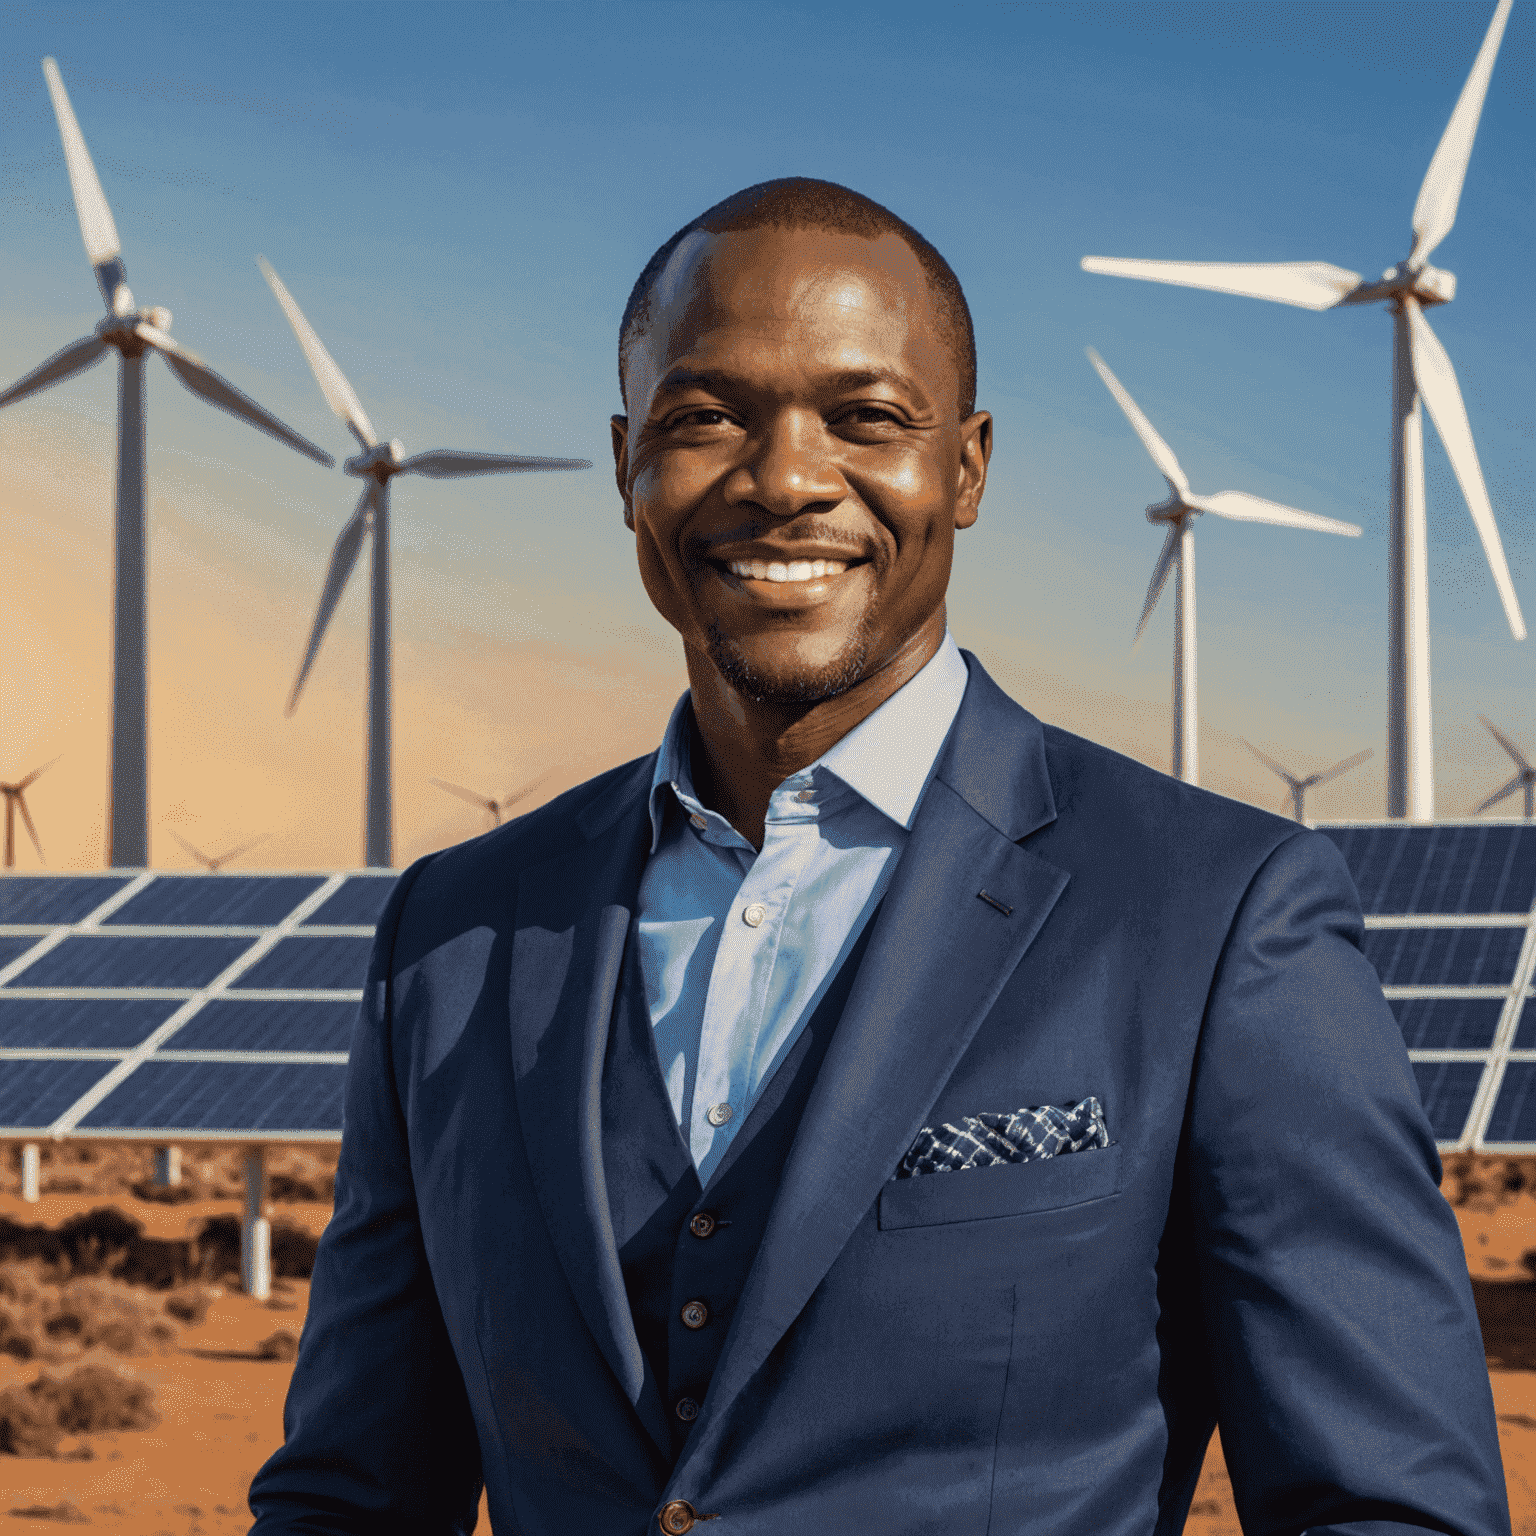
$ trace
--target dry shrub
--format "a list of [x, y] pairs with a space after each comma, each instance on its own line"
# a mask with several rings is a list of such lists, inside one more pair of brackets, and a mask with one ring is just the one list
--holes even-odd
[[205, 1322], [212, 1300], [222, 1293], [216, 1288], [200, 1285], [189, 1285], [173, 1291], [165, 1299], [164, 1308], [167, 1313], [184, 1322], [195, 1325]]
[[89, 1523], [89, 1517], [75, 1505], [66, 1500], [55, 1506], [40, 1505], [12, 1508], [9, 1513], [12, 1517], [37, 1520], [51, 1520], [63, 1523], [80, 1524]]
[[[207, 1219], [194, 1242], [199, 1272], [208, 1280], [240, 1272], [240, 1220], [232, 1215], [219, 1215]], [[309, 1278], [312, 1273], [318, 1240], [305, 1229], [281, 1220], [272, 1223], [270, 1237], [272, 1272], [275, 1276], [291, 1278]]]
[[177, 1327], [166, 1319], [159, 1307], [127, 1285], [102, 1279], [73, 1280], [60, 1289], [56, 1306], [43, 1327], [50, 1339], [60, 1343], [67, 1342], [83, 1350], [100, 1345], [122, 1355], [146, 1354], [158, 1345], [168, 1344], [177, 1337]]
[[151, 1428], [159, 1422], [150, 1385], [126, 1373], [101, 1364], [85, 1364], [63, 1377], [44, 1375], [26, 1386], [10, 1386], [0, 1391], [0, 1452], [21, 1456], [56, 1456], [64, 1436]]
[[1536, 1195], [1536, 1157], [1514, 1157], [1492, 1154], [1461, 1153], [1447, 1155], [1443, 1160], [1444, 1175], [1441, 1187], [1448, 1201], [1454, 1206], [1472, 1205], [1480, 1209], [1491, 1210], [1499, 1205], [1511, 1203], [1522, 1195]]
[[299, 1341], [291, 1330], [279, 1329], [257, 1346], [257, 1355], [262, 1359], [286, 1362], [292, 1362], [298, 1357]]

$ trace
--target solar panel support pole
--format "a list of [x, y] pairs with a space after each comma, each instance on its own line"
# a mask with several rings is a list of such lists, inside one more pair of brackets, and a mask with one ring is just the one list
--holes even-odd
[[392, 868], [392, 741], [389, 487], [386, 479], [379, 487], [372, 512], [371, 589], [368, 677], [368, 727], [366, 763], [365, 864], [370, 867]]
[[21, 1151], [21, 1166], [22, 1200], [35, 1204], [40, 1199], [40, 1148], [34, 1141], [23, 1144]]
[[178, 1146], [171, 1145], [154, 1148], [153, 1183], [159, 1187], [179, 1186], [182, 1179], [181, 1152]]
[[244, 1207], [241, 1232], [241, 1274], [243, 1290], [254, 1299], [265, 1300], [270, 1295], [271, 1277], [271, 1225], [264, 1213], [266, 1188], [265, 1165], [265, 1147], [258, 1144], [245, 1149], [243, 1162], [244, 1176]]

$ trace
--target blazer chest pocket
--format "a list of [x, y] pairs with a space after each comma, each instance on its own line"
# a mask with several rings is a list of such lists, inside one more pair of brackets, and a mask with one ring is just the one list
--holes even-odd
[[880, 1230], [911, 1228], [1047, 1212], [1110, 1197], [1120, 1192], [1121, 1145], [1115, 1145], [1024, 1162], [923, 1175], [886, 1182], [879, 1197], [878, 1224]]

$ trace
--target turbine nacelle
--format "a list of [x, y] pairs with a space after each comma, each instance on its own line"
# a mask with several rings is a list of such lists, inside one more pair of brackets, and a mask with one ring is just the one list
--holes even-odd
[[343, 467], [346, 473], [362, 478], [373, 478], [382, 482], [399, 469], [405, 458], [403, 443], [398, 439], [392, 439], [344, 461]]
[[1412, 295], [1423, 309], [1450, 302], [1455, 298], [1457, 280], [1454, 273], [1427, 264], [1416, 270], [1406, 261], [1385, 270], [1377, 283], [1363, 283], [1339, 300], [1341, 305], [1355, 305], [1400, 299], [1406, 295]]
[[[104, 342], [129, 356], [137, 357], [143, 353], [149, 343], [137, 328], [144, 323], [161, 333], [168, 332], [173, 320], [172, 312], [164, 306], [148, 306], [106, 316], [95, 328], [96, 334]], [[124, 285], [117, 290], [119, 295], [129, 293]]]
[[1186, 516], [1197, 515], [1202, 509], [1190, 506], [1177, 491], [1171, 491], [1170, 495], [1160, 502], [1148, 505], [1145, 511], [1146, 519], [1152, 524], [1180, 522]]

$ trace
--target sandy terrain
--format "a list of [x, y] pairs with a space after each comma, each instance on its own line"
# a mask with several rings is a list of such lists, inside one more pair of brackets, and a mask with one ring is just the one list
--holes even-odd
[[[307, 1302], [307, 1281], [278, 1280], [272, 1300], [260, 1304], [229, 1288], [214, 1301], [204, 1322], [186, 1328], [166, 1352], [126, 1361], [135, 1374], [155, 1386], [161, 1423], [153, 1430], [92, 1435], [70, 1445], [90, 1448], [90, 1460], [0, 1456], [0, 1521], [7, 1530], [53, 1532], [73, 1522], [128, 1536], [235, 1536], [250, 1528], [245, 1496], [252, 1474], [281, 1441], [281, 1411], [291, 1366], [259, 1357], [256, 1346], [282, 1328], [298, 1334]], [[1482, 1314], [1516, 1536], [1536, 1536], [1536, 1279], [1520, 1260], [1536, 1247], [1536, 1198], [1527, 1192], [1512, 1195], [1475, 1194], [1457, 1209]], [[237, 1211], [237, 1202], [227, 1199], [198, 1200], [175, 1206], [149, 1204], [123, 1192], [110, 1201], [142, 1223], [147, 1236], [173, 1238], [191, 1234], [207, 1216]], [[1191, 1536], [1239, 1536], [1240, 1528], [1217, 1442], [1206, 1463], [1187, 1529]], [[36, 1206], [0, 1192], [0, 1218], [52, 1226], [105, 1203], [101, 1193], [46, 1193]], [[318, 1233], [329, 1216], [328, 1205], [312, 1201], [277, 1205], [273, 1215]], [[0, 1387], [34, 1378], [38, 1367], [0, 1354]]]

